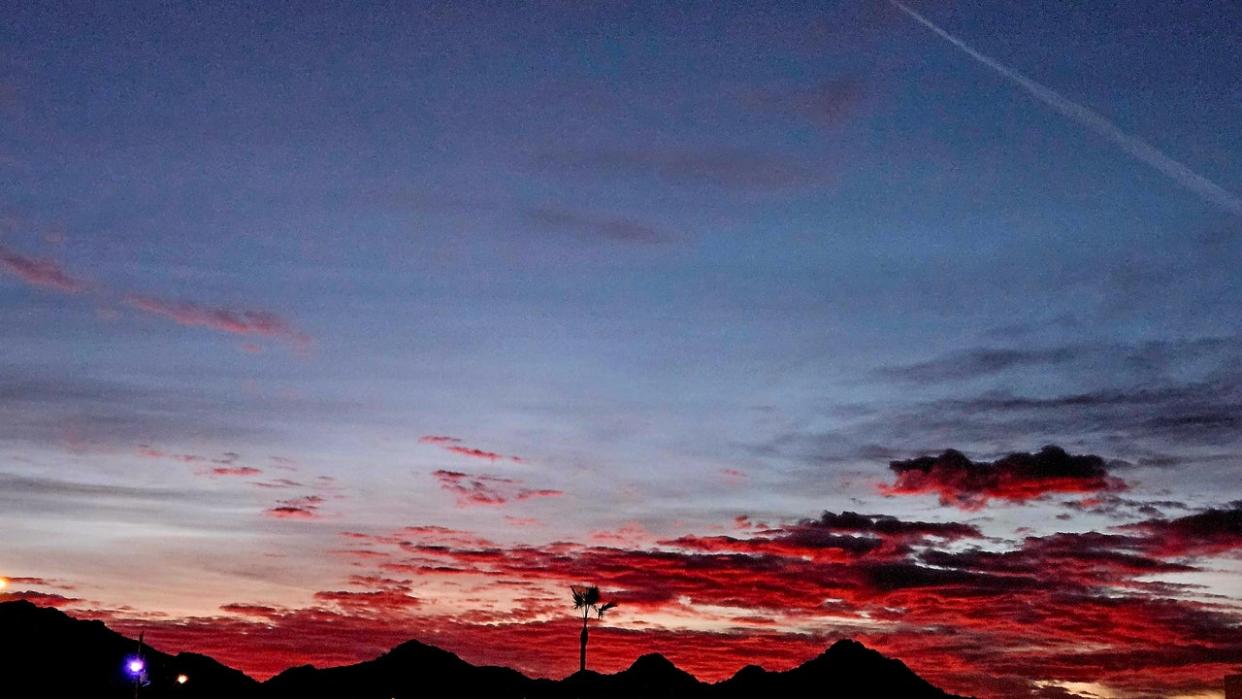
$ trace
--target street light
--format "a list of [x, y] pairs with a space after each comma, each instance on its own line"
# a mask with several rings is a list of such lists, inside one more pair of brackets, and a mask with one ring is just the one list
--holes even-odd
[[185, 674], [179, 674], [176, 678], [177, 684], [182, 685], [186, 684], [190, 678]]
[[133, 682], [134, 699], [138, 699], [141, 686], [142, 687], [150, 683], [146, 671], [146, 664], [144, 659], [143, 646], [143, 642], [144, 634], [140, 633], [137, 645], [137, 652], [126, 660], [125, 668], [131, 677]]

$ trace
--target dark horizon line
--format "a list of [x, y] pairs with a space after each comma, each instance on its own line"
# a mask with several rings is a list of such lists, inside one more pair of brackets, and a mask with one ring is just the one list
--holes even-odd
[[[159, 649], [144, 638], [141, 645], [173, 658], [183, 655], [192, 655], [210, 659], [226, 669], [234, 671], [259, 684], [263, 684], [293, 669], [308, 667], [318, 671], [352, 667], [381, 659], [406, 646], [416, 645], [451, 655], [462, 662], [475, 668], [498, 668], [512, 671], [532, 681], [543, 680], [557, 682], [585, 673], [603, 676], [610, 676], [625, 672], [634, 667], [644, 658], [659, 658], [703, 685], [715, 685], [728, 681], [749, 668], [757, 668], [766, 673], [777, 674], [792, 671], [818, 659], [839, 646], [856, 647], [906, 665], [899, 659], [888, 656], [851, 637], [843, 636], [825, 646], [823, 651], [785, 670], [772, 670], [756, 663], [748, 663], [740, 667], [729, 676], [713, 682], [703, 680], [693, 673], [683, 669], [663, 654], [658, 652], [645, 653], [638, 656], [626, 667], [610, 674], [590, 669], [574, 671], [562, 677], [531, 676], [519, 669], [504, 665], [474, 664], [452, 651], [412, 637], [370, 658], [339, 665], [318, 666], [310, 663], [289, 666], [265, 679], [260, 680], [240, 669], [222, 662], [213, 656], [191, 650], [183, 650], [171, 653]], [[19, 598], [0, 602], [0, 606], [26, 606], [46, 612], [53, 612], [81, 623], [97, 623], [112, 632], [136, 644], [140, 641], [116, 630], [101, 619], [81, 618], [57, 607], [40, 605], [26, 599]]]

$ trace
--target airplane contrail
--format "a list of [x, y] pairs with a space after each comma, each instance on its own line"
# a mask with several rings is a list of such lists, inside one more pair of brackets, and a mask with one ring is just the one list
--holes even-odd
[[1111, 141], [1133, 157], [1156, 169], [1191, 191], [1236, 215], [1242, 216], [1242, 199], [1201, 175], [1139, 138], [1123, 131], [1102, 115], [1073, 101], [983, 54], [898, 0], [888, 0], [892, 5], [980, 63], [1021, 87], [1033, 96], [1057, 111]]

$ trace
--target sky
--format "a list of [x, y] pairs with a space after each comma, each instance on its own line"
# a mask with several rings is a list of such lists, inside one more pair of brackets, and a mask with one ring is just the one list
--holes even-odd
[[22, 3], [6, 5], [0, 25], [0, 464], [0, 599], [25, 598], [145, 636], [157, 649], [202, 651], [262, 679], [292, 665], [355, 663], [412, 637], [480, 661], [559, 678], [576, 670], [577, 634], [568, 585], [593, 582], [620, 605], [594, 625], [588, 663], [611, 672], [654, 650], [708, 681], [752, 663], [790, 668], [847, 636], [900, 659], [943, 689], [985, 697], [1221, 697], [1222, 676], [1242, 670], [1242, 276], [1242, 9], [1228, 2], [1000, 3], [864, 1], [808, 3]]

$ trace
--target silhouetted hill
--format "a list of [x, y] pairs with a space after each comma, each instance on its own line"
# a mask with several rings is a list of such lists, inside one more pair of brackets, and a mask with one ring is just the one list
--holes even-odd
[[[38, 687], [37, 692], [20, 696], [119, 698], [133, 697], [133, 683], [124, 670], [124, 662], [137, 652], [137, 643], [109, 629], [101, 622], [74, 619], [55, 609], [42, 608], [25, 601], [0, 603], [0, 676], [5, 678], [2, 687], [25, 686]], [[142, 692], [143, 697], [183, 697], [187, 698], [234, 697], [241, 699], [258, 696], [260, 684], [238, 671], [227, 667], [206, 656], [188, 653], [173, 656], [144, 647], [144, 655], [150, 684]], [[176, 684], [175, 677], [182, 672], [192, 679], [183, 686]], [[0, 695], [8, 696], [8, 692], [0, 689]]]
[[941, 698], [952, 697], [921, 678], [900, 661], [889, 658], [852, 640], [841, 640], [817, 657], [793, 669], [783, 672], [768, 672], [756, 666], [746, 666], [733, 677], [718, 684], [716, 696], [725, 699], [764, 696], [813, 697], [912, 697]]
[[390, 697], [456, 696], [461, 697], [521, 697], [533, 681], [516, 671], [505, 668], [473, 666], [449, 652], [413, 640], [400, 645], [378, 658], [353, 665], [321, 669], [305, 666], [293, 668], [277, 675], [264, 683], [264, 696], [315, 699]]
[[[449, 652], [411, 640], [374, 659], [352, 665], [320, 669], [308, 665], [288, 669], [262, 684], [205, 656], [187, 653], [171, 656], [146, 648], [151, 684], [142, 690], [141, 697], [218, 697], [232, 699], [593, 699], [728, 699], [789, 697], [799, 699], [859, 699], [863, 698], [954, 699], [923, 680], [903, 664], [853, 641], [839, 641], [819, 656], [798, 667], [784, 672], [770, 672], [751, 664], [729, 679], [715, 684], [703, 684], [659, 654], [644, 655], [623, 671], [609, 675], [589, 671], [575, 673], [562, 680], [531, 679], [509, 668], [474, 666]], [[123, 670], [124, 661], [135, 652], [136, 642], [108, 629], [102, 622], [77, 620], [58, 611], [23, 602], [0, 603], [0, 670], [9, 678], [20, 677], [24, 683], [39, 687], [38, 696], [112, 698], [132, 697], [132, 686]], [[192, 677], [185, 686], [177, 686], [173, 680], [179, 672]]]

